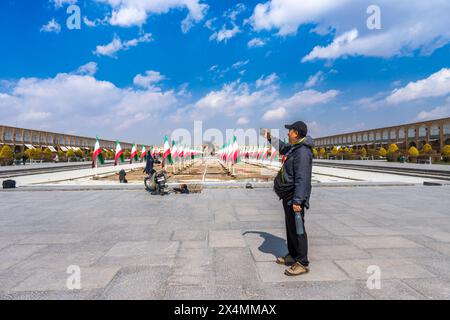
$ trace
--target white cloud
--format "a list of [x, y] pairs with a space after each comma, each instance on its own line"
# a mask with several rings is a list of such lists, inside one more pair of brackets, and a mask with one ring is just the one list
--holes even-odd
[[118, 88], [113, 83], [106, 81], [100, 81], [89, 75], [60, 73], [53, 78], [44, 79], [38, 78], [23, 78], [17, 81], [9, 94], [0, 94], [0, 117], [4, 123], [14, 124], [25, 127], [48, 129], [64, 132], [74, 132], [93, 135], [98, 134], [107, 135], [113, 138], [112, 133], [116, 130], [123, 129], [134, 130], [133, 124], [144, 123], [158, 116], [164, 111], [175, 107], [178, 102], [175, 91], [163, 91], [157, 92], [149, 90], [135, 90], [131, 88]]
[[279, 36], [295, 34], [300, 26], [310, 24], [316, 25], [311, 31], [321, 35], [337, 34], [331, 45], [316, 48], [307, 57], [305, 61], [316, 59], [334, 59], [342, 56], [353, 55], [360, 55], [378, 57], [387, 57], [411, 55], [418, 51], [422, 54], [428, 54], [450, 42], [450, 28], [448, 28], [448, 13], [450, 9], [450, 2], [445, 0], [431, 0], [426, 2], [419, 0], [379, 0], [375, 3], [381, 8], [381, 30], [369, 30], [366, 24], [368, 17], [367, 8], [374, 3], [370, 0], [353, 1], [347, 0], [325, 0], [321, 1], [311, 0], [296, 1], [292, 0], [268, 0], [267, 2], [258, 4], [255, 8], [252, 16], [249, 21], [256, 31], [277, 29]]
[[77, 0], [50, 0], [50, 2], [54, 4], [55, 8], [61, 8], [66, 5], [71, 5], [77, 3]]
[[188, 14], [182, 23], [182, 28], [184, 32], [187, 32], [193, 24], [202, 20], [207, 12], [208, 6], [199, 0], [115, 0], [96, 0], [99, 2], [105, 2], [110, 5], [112, 11], [110, 21], [111, 25], [126, 27], [135, 26], [141, 26], [146, 23], [149, 15], [156, 14], [164, 14], [174, 9], [188, 9]]
[[256, 88], [266, 87], [267, 86], [271, 85], [276, 82], [279, 78], [276, 73], [273, 73], [266, 77], [264, 75], [259, 78], [256, 82]]
[[415, 120], [418, 121], [434, 120], [434, 119], [450, 117], [450, 97], [448, 97], [442, 106], [440, 106], [428, 111], [422, 111], [416, 116]]
[[239, 61], [233, 64], [232, 67], [234, 69], [238, 69], [243, 67], [247, 65], [250, 61], [251, 60], [243, 60]]
[[77, 73], [78, 74], [83, 75], [87, 75], [92, 76], [96, 74], [98, 70], [98, 66], [96, 62], [90, 62], [78, 68]]
[[160, 90], [160, 88], [154, 86], [165, 79], [165, 76], [160, 74], [160, 72], [149, 70], [143, 75], [138, 75], [134, 78], [133, 83], [137, 86], [144, 88], [155, 90]]
[[47, 24], [42, 26], [40, 30], [40, 32], [54, 33], [58, 33], [57, 34], [61, 32], [61, 26], [55, 19], [51, 19]]
[[240, 28], [236, 25], [234, 23], [232, 29], [227, 29], [227, 28], [224, 24], [222, 28], [222, 29], [213, 33], [210, 37], [210, 41], [216, 40], [218, 42], [223, 42], [227, 43], [228, 40], [232, 38], [240, 32]]
[[236, 21], [237, 17], [246, 10], [246, 6], [242, 3], [238, 3], [236, 6], [230, 9], [225, 12], [224, 16], [227, 17], [232, 21]]
[[236, 124], [239, 125], [245, 125], [249, 123], [249, 122], [248, 118], [244, 117], [240, 117], [237, 121]]
[[340, 36], [335, 38], [331, 44], [325, 47], [317, 46], [306, 56], [302, 59], [302, 63], [316, 59], [333, 59], [341, 56], [350, 55], [356, 54], [360, 48], [355, 48], [351, 46], [352, 42], [358, 37], [358, 30], [354, 29], [345, 33]]
[[268, 121], [280, 120], [287, 117], [287, 112], [286, 108], [282, 107], [278, 107], [278, 108], [266, 111], [263, 116], [261, 120]]
[[266, 41], [260, 38], [254, 38], [249, 41], [247, 45], [249, 48], [262, 47], [266, 45]]
[[203, 120], [213, 118], [224, 120], [223, 116], [236, 119], [239, 124], [244, 124], [244, 119], [262, 119], [264, 121], [271, 121], [284, 117], [290, 112], [295, 113], [313, 106], [324, 104], [331, 101], [338, 96], [339, 91], [331, 90], [325, 92], [321, 92], [314, 90], [306, 90], [297, 92], [291, 96], [285, 97], [280, 97], [279, 87], [272, 84], [278, 79], [275, 73], [269, 76], [260, 78], [258, 84], [253, 85], [237, 81], [226, 84], [219, 90], [215, 90], [208, 93], [194, 103], [180, 109], [172, 116], [172, 120], [177, 121], [184, 121], [187, 119]]
[[117, 52], [124, 50], [128, 50], [130, 47], [134, 47], [141, 43], [151, 42], [153, 40], [151, 34], [148, 33], [143, 35], [138, 38], [129, 40], [124, 43], [118, 36], [114, 36], [113, 40], [109, 44], [97, 46], [95, 51], [93, 53], [98, 56], [104, 56], [115, 57]]
[[450, 101], [448, 101], [447, 105], [442, 105], [444, 106], [437, 107], [429, 111], [423, 111], [419, 113], [416, 117], [415, 121], [421, 121], [432, 120], [442, 118], [450, 117]]
[[286, 98], [278, 99], [272, 103], [269, 109], [264, 114], [262, 118], [263, 121], [271, 121], [278, 120], [285, 117], [287, 114], [288, 110], [293, 110], [298, 111], [312, 106], [319, 105], [327, 103], [331, 101], [338, 96], [340, 92], [336, 90], [330, 90], [326, 92], [321, 92], [314, 90], [304, 90], [296, 93], [290, 97]]
[[437, 97], [441, 97], [450, 94], [450, 68], [444, 68], [439, 71], [431, 75], [427, 78], [415, 82], [411, 82], [404, 87], [394, 90], [385, 100], [390, 104], [396, 104], [424, 98]]
[[305, 85], [306, 88], [311, 88], [315, 86], [324, 81], [325, 77], [324, 73], [322, 71], [318, 71], [317, 73], [309, 77]]

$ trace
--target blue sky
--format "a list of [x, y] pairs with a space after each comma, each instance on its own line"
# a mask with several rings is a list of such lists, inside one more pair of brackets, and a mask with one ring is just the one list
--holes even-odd
[[[349, 131], [450, 116], [450, 25], [448, 17], [450, 4], [447, 0], [417, 1], [378, 1], [379, 15], [380, 28], [368, 28], [367, 21], [378, 11], [367, 10], [373, 1], [327, 0], [265, 0], [243, 1], [219, 0], [6, 0], [0, 2], [0, 34], [3, 41], [0, 49], [0, 119], [2, 124], [56, 131], [152, 144], [161, 142], [164, 135], [178, 128], [192, 129], [194, 120], [203, 120], [203, 129], [257, 128], [261, 127], [280, 128], [286, 123], [300, 119], [307, 122], [314, 137]], [[74, 4], [80, 8], [81, 30], [69, 30], [66, 24], [68, 7]]]

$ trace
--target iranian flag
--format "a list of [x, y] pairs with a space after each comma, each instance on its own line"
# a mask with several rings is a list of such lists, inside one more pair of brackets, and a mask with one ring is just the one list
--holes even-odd
[[176, 145], [175, 141], [172, 141], [172, 151], [171, 149], [172, 155], [172, 159], [175, 161], [178, 156], [178, 149]]
[[240, 161], [239, 150], [239, 145], [238, 145], [236, 136], [235, 135], [233, 139], [232, 152], [232, 158], [233, 164], [235, 164]]
[[124, 162], [124, 158], [123, 151], [121, 147], [120, 143], [117, 139], [116, 143], [115, 160], [114, 164], [116, 167], [119, 163], [119, 159], [121, 164], [122, 163]]
[[96, 141], [93, 154], [92, 161], [92, 168], [94, 168], [98, 166], [98, 162], [100, 162], [100, 164], [104, 164], [104, 159], [102, 154], [102, 150], [100, 146], [100, 144], [98, 138], [96, 138]]
[[274, 159], [276, 161], [278, 161], [279, 157], [278, 156], [278, 152], [275, 147], [272, 146], [271, 149], [271, 160], [273, 163]]
[[185, 146], [181, 145], [180, 144], [178, 152], [178, 156], [181, 160], [184, 156], [184, 147]]
[[263, 161], [267, 158], [268, 154], [268, 147], [266, 146], [264, 146], [263, 149], [262, 159]]
[[132, 150], [131, 151], [130, 160], [130, 164], [134, 161], [132, 160], [138, 161], [139, 157], [138, 159], [138, 153], [136, 144], [133, 144]]
[[255, 158], [257, 157], [258, 147], [256, 146], [254, 146], [252, 150], [252, 157]]
[[145, 146], [143, 146], [142, 149], [140, 159], [144, 161], [148, 160], [147, 159], [147, 152]]
[[173, 164], [171, 153], [171, 151], [168, 137], [166, 136], [165, 135], [164, 148], [162, 159], [162, 163], [164, 167], [166, 159], [168, 160], [170, 164]]

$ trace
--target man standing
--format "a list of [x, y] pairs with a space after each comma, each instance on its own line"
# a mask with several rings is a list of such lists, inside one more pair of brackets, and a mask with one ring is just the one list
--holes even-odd
[[277, 192], [282, 199], [285, 215], [288, 251], [290, 252], [285, 256], [277, 258], [276, 263], [291, 267], [285, 270], [285, 274], [289, 276], [296, 276], [309, 272], [308, 249], [308, 242], [307, 235], [304, 224], [305, 210], [309, 208], [309, 201], [311, 193], [311, 188], [312, 165], [314, 141], [311, 137], [307, 135], [308, 131], [307, 126], [304, 122], [298, 121], [291, 125], [284, 126], [288, 131], [289, 143], [287, 144], [272, 136], [268, 130], [265, 130], [264, 135], [273, 146], [278, 149], [284, 160], [278, 178], [285, 192]]

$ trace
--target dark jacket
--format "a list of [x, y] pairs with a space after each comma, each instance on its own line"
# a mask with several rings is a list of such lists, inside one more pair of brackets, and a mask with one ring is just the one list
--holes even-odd
[[150, 175], [154, 173], [154, 168], [153, 170], [154, 164], [154, 160], [151, 154], [149, 153], [147, 156], [147, 160], [145, 170], [144, 168], [144, 173]]
[[282, 142], [277, 137], [272, 137], [270, 143], [279, 150], [280, 154], [287, 156], [287, 158], [283, 166], [284, 182], [288, 184], [290, 183], [295, 186], [294, 195], [292, 200], [293, 204], [297, 204], [309, 209], [309, 203], [312, 187], [311, 183], [312, 171], [312, 167], [314, 140], [308, 135], [303, 142], [298, 145], [293, 145]]

